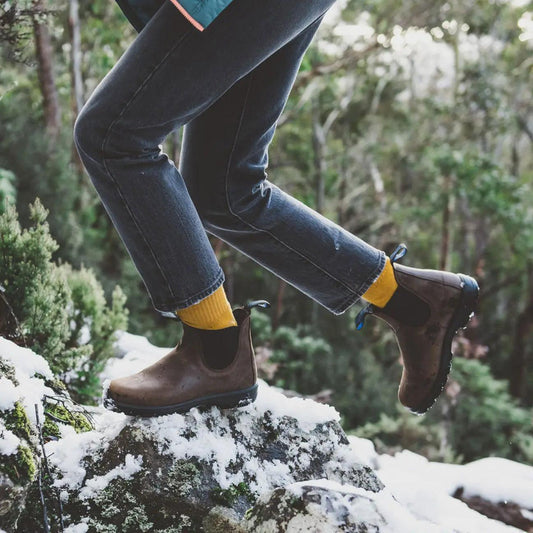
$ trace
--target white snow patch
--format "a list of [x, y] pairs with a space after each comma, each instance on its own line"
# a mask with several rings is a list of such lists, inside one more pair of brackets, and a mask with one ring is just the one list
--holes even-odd
[[[432, 463], [422, 457], [407, 451], [391, 456], [377, 454], [371, 441], [349, 436], [350, 446], [341, 447], [333, 460], [348, 464], [361, 463], [373, 468], [387, 487], [378, 494], [324, 480], [314, 482], [348, 496], [355, 494], [365, 497], [375, 507], [389, 525], [384, 532], [407, 533], [453, 532], [458, 533], [510, 533], [518, 530], [480, 515], [452, 496], [458, 487], [463, 487], [466, 495], [478, 495], [492, 501], [514, 501], [526, 509], [533, 509], [533, 488], [532, 467], [497, 459], [487, 459], [462, 466]], [[195, 458], [212, 463], [218, 483], [223, 489], [244, 480], [246, 473], [255, 480], [249, 488], [260, 495], [267, 495], [273, 486], [288, 485], [296, 488], [288, 466], [277, 461], [259, 461], [253, 457], [234, 475], [229, 466], [237, 456], [245, 456], [247, 450], [233, 439], [227, 417], [214, 407], [208, 415], [213, 423], [208, 429], [205, 423], [205, 414], [193, 409], [184, 415], [176, 414], [138, 420], [136, 424], [158, 438], [161, 453], [167, 453], [179, 458]], [[244, 415], [238, 418], [235, 430], [248, 434], [251, 429], [251, 420], [270, 412], [274, 420], [285, 416], [295, 418], [303, 429], [312, 430], [317, 424], [340, 419], [339, 413], [332, 407], [301, 398], [289, 398], [260, 380], [256, 403], [238, 409]], [[50, 452], [55, 451], [51, 459], [65, 475], [57, 486], [80, 486], [86, 474], [79, 462], [84, 455], [105, 445], [120, 431], [130, 418], [124, 415], [109, 413], [98, 417], [101, 429], [85, 434], [69, 434], [67, 443], [55, 450], [56, 443], [46, 444]], [[123, 332], [115, 343], [119, 358], [111, 359], [101, 376], [106, 381], [104, 391], [112, 379], [137, 372], [164, 356], [172, 348], [158, 348], [150, 344], [145, 338]], [[427, 63], [428, 56], [447, 45], [418, 39], [416, 34], [408, 34], [404, 42], [398, 38], [394, 44], [408, 57], [413, 46], [424, 42], [429, 48], [414, 64]], [[106, 475], [89, 482], [99, 486], [125, 471], [121, 465]], [[449, 59], [447, 50], [444, 63], [435, 55], [430, 63], [440, 70]], [[428, 85], [434, 84], [430, 73], [425, 72], [426, 81]], [[307, 450], [301, 449], [304, 463]], [[358, 503], [357, 512], [362, 512], [362, 503]], [[141, 465], [132, 462], [133, 469]], [[332, 433], [332, 443], [337, 437]]]
[[1, 375], [0, 380], [0, 411], [10, 410], [13, 409], [15, 403], [18, 398], [15, 385], [8, 379]]
[[533, 521], [533, 512], [523, 509], [521, 511], [522, 516], [528, 520]]
[[[389, 490], [385, 489], [377, 493], [349, 485], [344, 485], [328, 479], [320, 479], [291, 484], [287, 488], [297, 496], [301, 496], [303, 487], [315, 487], [322, 488], [339, 494], [335, 504], [331, 499], [327, 499], [327, 507], [323, 514], [335, 514], [335, 507], [345, 507], [351, 515], [362, 521], [370, 523], [376, 523], [376, 518], [384, 517], [386, 524], [379, 524], [382, 533], [442, 533], [447, 530], [440, 529], [437, 525], [420, 520], [399, 504]], [[356, 499], [349, 497], [354, 495], [361, 497]]]
[[78, 342], [81, 346], [82, 345], [88, 344], [91, 340], [91, 324], [92, 320], [89, 316], [88, 320], [87, 318], [85, 323], [80, 330], [78, 338]]
[[107, 449], [110, 441], [114, 439], [123, 428], [129, 418], [125, 415], [101, 409], [101, 413], [96, 419], [97, 429], [88, 432], [78, 433], [70, 426], [61, 427], [62, 435], [61, 440], [48, 442], [45, 447], [49, 460], [61, 473], [61, 478], [54, 481], [54, 486], [61, 488], [65, 487], [74, 488], [80, 487], [87, 473], [82, 463], [83, 457]]
[[27, 348], [21, 347], [10, 341], [0, 336], [0, 357], [8, 361], [14, 366], [17, 379], [19, 378], [19, 374], [26, 376], [33, 376], [38, 373], [48, 379], [54, 378], [46, 359]]
[[44, 412], [42, 400], [45, 395], [54, 395], [54, 391], [45, 385], [45, 381], [36, 375], [41, 376], [47, 379], [52, 379], [53, 375], [48, 364], [44, 358], [27, 348], [20, 347], [7, 339], [0, 337], [0, 357], [13, 365], [16, 379], [20, 385], [15, 386], [12, 382], [4, 378], [0, 381], [0, 385], [2, 393], [0, 401], [0, 410], [12, 408], [17, 401], [21, 402], [30, 421], [36, 425], [35, 404], [38, 408], [40, 421], [44, 421]]
[[14, 435], [11, 431], [6, 428], [0, 419], [0, 455], [11, 455], [17, 452], [18, 447], [20, 443], [19, 438]]
[[162, 348], [154, 346], [144, 337], [121, 331], [117, 333], [117, 339], [114, 345], [117, 356], [109, 360], [104, 370], [100, 375], [101, 380], [108, 385], [111, 380], [133, 374], [149, 366], [167, 354], [172, 348]]
[[[429, 462], [426, 458], [405, 450], [393, 456], [383, 455], [379, 456], [377, 474], [396, 499], [415, 516], [438, 524], [450, 531], [457, 531], [463, 533], [501, 533], [519, 532], [518, 530], [486, 517], [469, 508], [466, 504], [452, 496], [457, 488], [466, 486], [475, 487], [477, 495], [484, 497], [487, 493], [482, 484], [490, 485], [486, 489], [491, 492], [496, 485], [502, 489], [498, 496], [502, 496], [511, 486], [506, 483], [506, 479], [511, 480], [512, 476], [509, 472], [498, 474], [494, 470], [491, 479], [476, 478], [476, 471], [468, 465], [458, 465]], [[522, 499], [527, 497], [532, 506], [533, 481], [521, 485]], [[516, 465], [527, 469], [531, 468], [524, 465]]]
[[257, 400], [247, 408], [256, 411], [257, 416], [263, 416], [268, 410], [276, 417], [288, 416], [298, 420], [298, 425], [307, 431], [312, 430], [318, 424], [333, 421], [340, 422], [340, 414], [334, 407], [324, 404], [320, 404], [310, 399], [298, 398], [288, 398], [281, 393], [276, 388], [268, 386], [264, 381], [258, 380], [259, 387]]
[[88, 530], [88, 524], [82, 523], [71, 525], [64, 529], [64, 533], [86, 533]]
[[479, 496], [494, 503], [511, 501], [527, 509], [533, 509], [533, 467], [515, 462], [507, 459], [491, 457], [478, 460], [463, 466], [458, 481], [458, 486], [464, 487], [464, 496]]
[[351, 435], [348, 435], [349, 446], [344, 453], [346, 458], [350, 462], [359, 463], [372, 468], [376, 468], [379, 456], [376, 451], [374, 443], [371, 440]]
[[104, 475], [94, 477], [85, 481], [85, 485], [80, 492], [79, 496], [82, 500], [96, 495], [108, 486], [111, 481], [117, 478], [121, 478], [126, 480], [131, 478], [135, 474], [140, 471], [142, 467], [143, 459], [141, 455], [135, 457], [128, 453], [125, 457], [124, 465], [119, 465]]

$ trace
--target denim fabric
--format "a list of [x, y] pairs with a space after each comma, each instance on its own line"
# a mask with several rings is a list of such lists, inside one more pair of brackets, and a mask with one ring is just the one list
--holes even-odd
[[[336, 314], [341, 314], [358, 299], [383, 270], [386, 255], [312, 210], [274, 185], [267, 175], [268, 147], [306, 50], [332, 0], [234, 0], [202, 33], [195, 29], [169, 0], [163, 4], [89, 98], [75, 123], [74, 136], [78, 152], [101, 199], [145, 283], [155, 309], [166, 316], [200, 301], [218, 288], [225, 278], [210, 244], [205, 230], [219, 237]], [[159, 147], [167, 135], [184, 125], [179, 171]]]

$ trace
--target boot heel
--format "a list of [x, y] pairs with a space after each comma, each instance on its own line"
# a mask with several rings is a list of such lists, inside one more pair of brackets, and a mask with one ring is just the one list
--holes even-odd
[[458, 274], [463, 284], [462, 293], [461, 309], [457, 317], [456, 328], [465, 328], [475, 311], [476, 311], [479, 293], [479, 287], [477, 281], [472, 277], [462, 274]]
[[254, 402], [257, 399], [258, 385], [256, 384], [249, 388], [233, 392], [216, 397], [211, 404], [222, 409], [241, 407]]

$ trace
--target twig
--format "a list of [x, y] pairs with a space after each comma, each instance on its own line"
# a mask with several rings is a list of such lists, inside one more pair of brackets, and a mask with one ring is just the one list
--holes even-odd
[[[40, 423], [38, 409], [38, 405], [35, 403], [35, 410], [37, 426], [39, 434], [39, 441], [42, 449], [43, 461], [48, 479], [52, 479], [52, 475], [49, 467], [48, 458], [45, 451], [44, 442], [42, 431], [42, 427]], [[59, 514], [60, 530], [62, 533], [64, 530], [63, 508], [59, 492], [56, 487], [54, 487], [50, 484], [51, 491], [55, 494], [57, 501]], [[44, 503], [44, 496], [41, 487], [41, 468], [39, 471], [39, 483], [41, 494], [41, 500], [43, 503], [43, 510], [45, 514], [45, 533], [49, 533], [48, 522], [46, 514], [46, 507]]]
[[27, 347], [27, 342], [20, 326], [20, 324], [14, 312], [12, 307], [9, 302], [5, 296], [5, 288], [0, 284], [0, 298], [6, 307], [9, 314], [9, 318], [13, 319], [15, 326], [15, 330], [14, 334], [19, 337], [22, 341], [24, 347]]
[[[60, 396], [56, 396], [44, 395], [44, 399], [55, 401], [63, 406], [70, 414], [77, 413], [82, 414], [86, 418], [90, 425], [93, 430], [95, 429], [95, 422], [94, 418], [90, 412], [81, 404], [80, 404], [71, 398], [67, 399], [79, 408], [75, 410], [70, 409], [66, 404], [67, 398]], [[64, 423], [69, 424], [69, 422], [61, 419], [57, 420]], [[50, 415], [51, 413], [45, 412], [46, 415]]]
[[[43, 510], [44, 533], [50, 533], [48, 516], [46, 504], [42, 486], [42, 462], [39, 466], [38, 483], [40, 495], [40, 498]], [[46, 456], [44, 450], [44, 445], [42, 435], [42, 427], [39, 420], [38, 407], [36, 403], [35, 406], [36, 422], [37, 426], [39, 435], [39, 440], [43, 451], [44, 461], [46, 465]]]

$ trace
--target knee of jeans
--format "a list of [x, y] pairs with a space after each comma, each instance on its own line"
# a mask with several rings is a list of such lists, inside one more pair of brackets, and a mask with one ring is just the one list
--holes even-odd
[[205, 228], [210, 228], [215, 227], [227, 229], [231, 229], [236, 224], [240, 226], [242, 222], [252, 222], [268, 207], [271, 191], [270, 184], [264, 180], [259, 183], [254, 185], [229, 185], [223, 190], [211, 190], [208, 197], [204, 197], [197, 204], [197, 208]]
[[138, 131], [129, 123], [123, 120], [111, 119], [108, 112], [101, 106], [93, 104], [82, 109], [75, 122], [73, 134], [75, 144], [82, 160], [89, 158], [99, 161], [108, 158], [117, 159], [127, 157], [148, 157], [159, 154], [158, 140], [151, 138], [144, 130]]
[[101, 149], [107, 126], [96, 111], [85, 106], [78, 115], [75, 121], [73, 129], [73, 139], [79, 155], [82, 160], [88, 157], [96, 159]]

